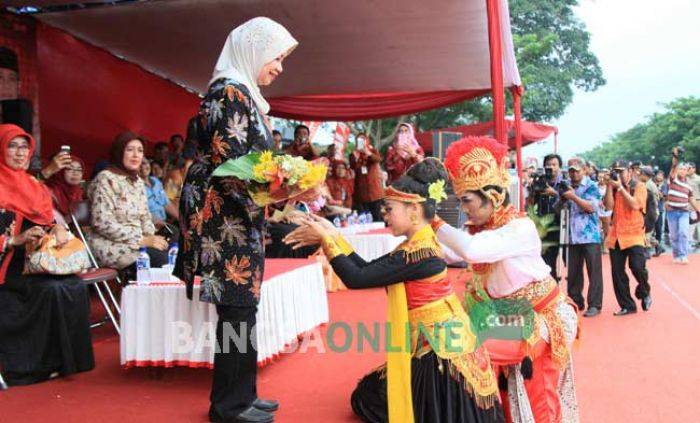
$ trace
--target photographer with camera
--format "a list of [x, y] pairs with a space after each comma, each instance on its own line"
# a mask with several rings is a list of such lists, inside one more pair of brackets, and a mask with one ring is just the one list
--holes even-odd
[[620, 309], [614, 316], [622, 316], [637, 312], [637, 307], [630, 294], [629, 280], [625, 268], [628, 258], [630, 269], [638, 284], [634, 294], [641, 302], [643, 310], [647, 311], [650, 307], [652, 302], [648, 280], [648, 272], [646, 268], [644, 215], [648, 193], [645, 184], [639, 182], [634, 178], [628, 162], [618, 160], [613, 163], [609, 184], [604, 199], [605, 208], [613, 211], [611, 224], [605, 246], [609, 249], [614, 290]]
[[557, 244], [548, 248], [543, 252], [542, 256], [545, 262], [551, 269], [550, 273], [553, 278], [558, 281], [560, 280], [557, 270], [557, 260], [559, 252], [561, 212], [558, 206], [560, 197], [559, 194], [563, 178], [561, 170], [563, 163], [562, 157], [557, 154], [551, 154], [544, 157], [544, 171], [539, 171], [534, 175], [532, 183], [529, 190], [531, 194], [528, 199], [531, 205], [535, 205], [537, 216], [554, 215], [553, 224], [557, 230], [550, 231], [542, 241]]
[[675, 147], [672, 151], [672, 166], [669, 176], [669, 186], [665, 208], [666, 206], [668, 224], [674, 263], [683, 264], [688, 264], [688, 256], [690, 233], [690, 210], [693, 209], [697, 211], [700, 207], [693, 195], [693, 189], [688, 180], [687, 175], [689, 167], [686, 163], [681, 163], [682, 157], [685, 151], [680, 147]]
[[583, 317], [593, 317], [599, 314], [602, 307], [603, 286], [601, 246], [601, 235], [598, 224], [600, 203], [602, 198], [597, 183], [585, 175], [584, 161], [579, 158], [573, 158], [568, 161], [568, 173], [571, 186], [561, 194], [562, 207], [569, 209], [568, 259], [567, 264], [568, 295], [577, 305], [580, 310], [584, 310], [586, 305], [582, 294], [584, 277], [583, 272], [584, 261], [588, 273], [589, 285], [587, 297], [588, 308]]

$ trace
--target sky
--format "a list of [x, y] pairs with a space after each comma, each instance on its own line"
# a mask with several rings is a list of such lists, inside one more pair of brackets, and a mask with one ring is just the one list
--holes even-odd
[[[662, 110], [662, 103], [667, 103], [676, 98], [693, 95], [700, 96], [700, 25], [696, 22], [700, 14], [700, 0], [582, 0], [576, 12], [591, 34], [591, 50], [599, 59], [607, 84], [594, 92], [576, 92], [572, 103], [561, 118], [552, 123], [559, 127], [559, 151], [565, 159], [588, 150], [642, 121], [649, 115]], [[524, 149], [524, 156], [540, 157], [553, 151], [553, 139]]]
[[[589, 150], [607, 140], [613, 135], [644, 121], [646, 117], [663, 109], [662, 104], [677, 98], [691, 95], [700, 96], [700, 25], [696, 22], [700, 14], [700, 0], [581, 0], [575, 11], [578, 17], [583, 21], [591, 35], [590, 49], [598, 58], [607, 84], [592, 92], [576, 91], [573, 100], [562, 117], [551, 123], [559, 127], [559, 153], [566, 159]], [[553, 136], [549, 139], [523, 149], [524, 156], [541, 158], [554, 150]], [[331, 142], [334, 124], [330, 124], [314, 141], [322, 144]]]

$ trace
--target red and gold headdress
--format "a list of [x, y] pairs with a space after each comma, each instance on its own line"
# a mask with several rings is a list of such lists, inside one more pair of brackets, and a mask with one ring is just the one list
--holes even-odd
[[386, 200], [392, 200], [409, 203], [421, 203], [426, 201], [426, 199], [420, 195], [411, 193], [407, 193], [399, 190], [393, 187], [394, 186], [390, 186], [385, 189], [384, 198]]
[[[462, 139], [450, 145], [446, 152], [445, 165], [451, 178], [455, 193], [460, 195], [467, 191], [480, 191], [490, 199], [497, 209], [504, 203], [510, 180], [507, 165], [507, 146], [489, 137], [470, 137]], [[500, 192], [492, 189], [484, 190], [488, 186], [494, 186], [502, 188]]]
[[384, 196], [384, 200], [392, 200], [409, 203], [421, 203], [431, 199], [438, 203], [447, 198], [445, 190], [445, 182], [442, 178], [428, 185], [428, 190], [429, 194], [427, 198], [417, 194], [404, 192], [391, 186], [385, 189]]

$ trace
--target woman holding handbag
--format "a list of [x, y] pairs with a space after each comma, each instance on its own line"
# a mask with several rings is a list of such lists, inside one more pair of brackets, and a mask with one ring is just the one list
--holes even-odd
[[51, 196], [47, 188], [26, 172], [35, 147], [34, 139], [16, 125], [2, 124], [0, 128], [0, 368], [9, 385], [24, 385], [92, 369], [94, 364], [89, 321], [89, 301], [86, 287], [76, 276], [24, 275], [26, 247], [41, 240], [47, 234], [53, 235], [58, 246], [67, 243], [70, 235], [63, 226], [55, 225]]

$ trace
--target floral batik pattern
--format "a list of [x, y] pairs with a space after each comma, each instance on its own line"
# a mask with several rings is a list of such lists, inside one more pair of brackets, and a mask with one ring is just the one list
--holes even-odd
[[202, 154], [189, 169], [182, 189], [180, 203], [181, 229], [181, 247], [176, 265], [175, 274], [186, 282], [190, 299], [195, 276], [201, 276], [200, 300], [214, 304], [244, 307], [256, 306], [259, 301], [264, 265], [264, 248], [262, 234], [264, 230], [264, 210], [256, 205], [249, 196], [244, 182], [232, 177], [211, 177], [213, 171], [226, 160], [240, 157], [254, 151], [264, 151], [272, 148], [271, 131], [253, 103], [246, 86], [227, 79], [219, 79], [212, 84], [201, 104], [199, 118], [205, 129], [199, 139]]

